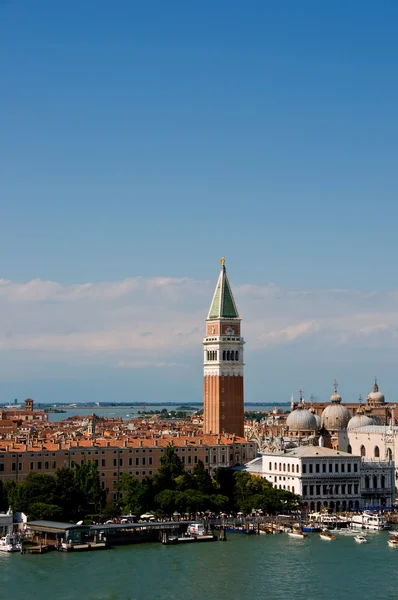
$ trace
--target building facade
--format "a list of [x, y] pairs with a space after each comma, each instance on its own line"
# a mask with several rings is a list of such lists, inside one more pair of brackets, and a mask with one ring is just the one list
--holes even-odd
[[221, 258], [221, 270], [206, 321], [206, 336], [203, 341], [204, 351], [204, 409], [203, 426], [205, 434], [218, 434], [227, 433], [244, 437], [244, 401], [243, 352], [244, 340], [241, 336], [241, 320], [238, 313], [226, 272], [225, 261]]
[[[289, 450], [262, 454], [262, 459], [256, 459], [244, 467], [248, 471], [265, 478], [276, 488], [285, 490], [299, 495], [311, 511], [329, 510], [338, 512], [373, 507], [389, 507], [395, 503], [395, 492], [392, 477], [393, 468], [390, 461], [363, 461], [360, 456], [319, 446], [299, 446]], [[373, 482], [378, 486], [373, 489]]]
[[161, 437], [108, 439], [100, 438], [56, 443], [49, 441], [34, 445], [11, 442], [6, 444], [0, 439], [0, 478], [3, 482], [8, 480], [21, 481], [30, 473], [43, 473], [53, 475], [58, 468], [82, 464], [87, 461], [94, 461], [98, 468], [102, 489], [108, 489], [108, 502], [117, 499], [115, 487], [123, 473], [130, 473], [140, 480], [150, 477], [156, 473], [166, 447], [170, 444], [174, 446], [177, 454], [181, 459], [187, 471], [192, 471], [200, 459], [211, 472], [220, 467], [232, 467], [253, 459], [257, 453], [257, 446], [255, 442], [247, 442], [245, 439], [227, 435], [192, 436], [176, 435], [165, 435]]

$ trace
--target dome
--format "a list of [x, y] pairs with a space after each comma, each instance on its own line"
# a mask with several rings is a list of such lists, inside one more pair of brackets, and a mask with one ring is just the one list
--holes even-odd
[[317, 431], [319, 431], [321, 429], [322, 425], [322, 421], [320, 416], [316, 414], [315, 408], [312, 406], [309, 410], [314, 416], [316, 420], [317, 424]]
[[287, 418], [286, 423], [290, 431], [318, 431], [317, 420], [315, 415], [305, 408], [301, 402], [297, 405], [297, 409], [290, 413]]
[[350, 420], [351, 416], [347, 408], [341, 405], [342, 398], [337, 392], [337, 382], [335, 382], [335, 390], [331, 397], [331, 404], [326, 406], [322, 414], [322, 425], [328, 430], [335, 430], [347, 427], [348, 421]]
[[375, 383], [373, 387], [373, 392], [369, 393], [366, 399], [368, 401], [370, 401], [376, 404], [383, 404], [385, 403], [385, 399], [384, 395], [380, 392], [379, 393], [379, 388], [376, 380], [375, 379]]
[[366, 415], [361, 411], [358, 410], [357, 414], [350, 419], [347, 426], [347, 429], [350, 430], [369, 425], [375, 425], [375, 420], [372, 418]]

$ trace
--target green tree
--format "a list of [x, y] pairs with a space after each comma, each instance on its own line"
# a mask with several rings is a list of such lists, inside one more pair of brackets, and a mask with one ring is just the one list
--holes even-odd
[[82, 495], [84, 504], [81, 508], [86, 511], [91, 507], [94, 511], [99, 510], [105, 505], [106, 495], [106, 490], [101, 488], [100, 480], [97, 465], [92, 461], [88, 461], [80, 465], [75, 465], [75, 481]]
[[158, 492], [168, 489], [175, 489], [177, 485], [176, 478], [184, 474], [184, 467], [181, 460], [177, 454], [174, 446], [168, 445], [165, 449], [164, 453], [160, 460], [160, 467], [154, 477], [154, 485]]
[[159, 505], [160, 509], [166, 514], [171, 515], [175, 511], [176, 505], [176, 494], [183, 492], [176, 492], [173, 490], [167, 489], [158, 493], [155, 498], [155, 502]]
[[67, 520], [76, 518], [78, 514], [79, 508], [85, 505], [84, 491], [80, 487], [75, 475], [75, 470], [67, 467], [61, 467], [55, 471], [55, 486], [54, 501], [62, 510], [63, 517]]
[[63, 517], [63, 513], [62, 509], [58, 506], [53, 504], [49, 504], [41, 502], [32, 503], [29, 507], [28, 516], [29, 520], [59, 520]]
[[115, 485], [115, 489], [121, 494], [118, 503], [121, 507], [123, 512], [129, 511], [131, 515], [132, 513], [141, 514], [146, 508], [146, 493], [145, 484], [143, 484], [131, 474], [127, 473], [123, 473], [120, 477], [119, 482]]
[[214, 487], [212, 479], [208, 471], [205, 469], [204, 464], [200, 459], [194, 469], [192, 474], [193, 484], [193, 488], [204, 494], [209, 494], [209, 495], [214, 493]]

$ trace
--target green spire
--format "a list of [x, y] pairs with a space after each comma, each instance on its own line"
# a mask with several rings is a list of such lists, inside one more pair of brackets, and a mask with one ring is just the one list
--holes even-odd
[[229, 318], [239, 318], [239, 316], [233, 297], [226, 272], [225, 263], [225, 259], [222, 257], [221, 262], [222, 267], [216, 287], [212, 302], [208, 315], [208, 319]]

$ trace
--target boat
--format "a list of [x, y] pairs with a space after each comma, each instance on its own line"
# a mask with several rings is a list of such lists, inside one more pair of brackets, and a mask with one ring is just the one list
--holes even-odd
[[288, 534], [289, 536], [297, 539], [304, 539], [308, 537], [308, 534], [299, 530], [292, 530], [294, 531], [288, 532]]
[[309, 526], [304, 526], [302, 527], [302, 531], [308, 533], [319, 532], [321, 531], [321, 527], [320, 526], [312, 525], [307, 525]]
[[7, 535], [1, 538], [0, 539], [0, 551], [3, 552], [16, 552], [21, 551], [21, 545], [17, 538], [13, 535], [11, 534], [7, 534]]
[[207, 531], [202, 523], [193, 523], [188, 526], [187, 532], [187, 537], [193, 537], [195, 541], [213, 541], [217, 539], [215, 535], [207, 532]]
[[356, 542], [361, 544], [369, 542], [365, 536], [358, 534], [360, 535], [356, 535], [354, 538]]
[[394, 548], [398, 547], [398, 538], [395, 537], [391, 537], [387, 542], [390, 547]]
[[336, 536], [327, 531], [322, 531], [320, 534], [320, 538], [327, 541], [331, 541], [336, 539]]
[[365, 511], [361, 514], [353, 515], [351, 519], [351, 527], [356, 529], [360, 528], [361, 529], [377, 530], [378, 531], [390, 529], [391, 527], [387, 522], [384, 516], [376, 512], [369, 511]]

